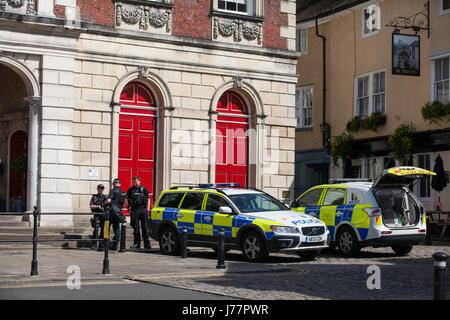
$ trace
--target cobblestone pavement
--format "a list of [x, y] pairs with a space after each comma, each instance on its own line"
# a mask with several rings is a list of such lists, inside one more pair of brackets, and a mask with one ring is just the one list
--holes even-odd
[[[443, 251], [450, 255], [450, 246], [416, 246], [409, 256], [401, 257], [396, 256], [390, 248], [364, 248], [358, 258], [343, 258], [336, 252], [325, 252], [315, 261], [308, 262], [294, 256], [279, 254], [273, 255], [268, 262], [288, 266], [291, 271], [285, 272], [233, 274], [194, 276], [171, 278], [158, 277], [158, 278], [141, 277], [140, 281], [146, 281], [174, 287], [192, 289], [246, 299], [409, 299], [431, 299], [433, 291], [433, 261], [431, 256], [434, 252]], [[381, 275], [381, 289], [368, 290], [367, 285], [367, 280], [370, 275], [366, 268], [371, 265], [376, 265], [380, 267]], [[192, 251], [189, 256], [198, 258], [215, 259], [215, 254], [207, 251]], [[227, 256], [228, 264], [241, 260], [241, 255], [235, 251], [231, 251]], [[450, 266], [447, 270], [446, 293], [450, 299]]]

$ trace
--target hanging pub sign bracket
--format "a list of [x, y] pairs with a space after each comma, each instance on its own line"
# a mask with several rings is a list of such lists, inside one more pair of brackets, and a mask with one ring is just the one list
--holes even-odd
[[412, 29], [416, 34], [422, 30], [427, 30], [428, 38], [430, 38], [430, 3], [428, 0], [424, 5], [425, 9], [419, 12], [414, 15], [407, 17], [396, 17], [389, 21], [391, 22], [385, 26], [396, 28], [397, 34], [400, 29]]

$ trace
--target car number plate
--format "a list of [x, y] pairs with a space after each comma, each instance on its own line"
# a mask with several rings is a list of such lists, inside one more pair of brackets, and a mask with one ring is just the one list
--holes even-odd
[[308, 236], [310, 237], [306, 237], [306, 242], [309, 243], [320, 242], [322, 241], [322, 237], [318, 236]]

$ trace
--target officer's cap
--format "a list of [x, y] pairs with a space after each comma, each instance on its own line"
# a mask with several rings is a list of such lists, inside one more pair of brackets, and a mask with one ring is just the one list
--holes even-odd
[[99, 189], [105, 189], [104, 185], [102, 184], [98, 184], [97, 187]]
[[121, 180], [117, 178], [113, 180], [113, 184], [118, 183], [122, 183], [119, 181]]

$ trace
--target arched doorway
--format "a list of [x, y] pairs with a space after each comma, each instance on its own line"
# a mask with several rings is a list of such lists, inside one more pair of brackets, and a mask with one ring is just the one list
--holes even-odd
[[9, 208], [13, 211], [19, 211], [21, 212], [26, 210], [25, 200], [27, 195], [27, 171], [28, 139], [28, 134], [22, 130], [17, 130], [10, 136], [9, 151], [9, 199], [13, 200], [13, 208]]
[[232, 90], [227, 90], [219, 99], [217, 104], [216, 141], [216, 156], [215, 179], [215, 183], [238, 183], [242, 186], [246, 186], [249, 184], [248, 177], [249, 141], [248, 136], [249, 120], [250, 116], [248, 104], [244, 98], [238, 93]]
[[155, 94], [145, 83], [138, 81], [132, 81], [125, 86], [120, 96], [120, 100], [121, 106], [119, 118], [119, 128], [118, 169], [118, 176], [122, 184], [122, 188], [126, 191], [132, 184], [132, 176], [140, 176], [142, 184], [148, 189], [151, 203], [154, 201], [155, 177], [157, 141], [157, 120], [158, 114], [157, 110], [159, 103]]

